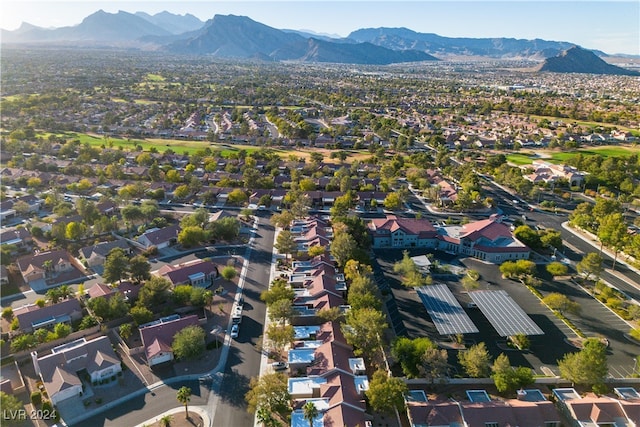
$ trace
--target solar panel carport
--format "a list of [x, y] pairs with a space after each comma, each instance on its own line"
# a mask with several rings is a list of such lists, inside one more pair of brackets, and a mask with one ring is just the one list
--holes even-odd
[[500, 336], [504, 337], [513, 336], [520, 334], [528, 335], [543, 335], [544, 333], [504, 290], [482, 290], [468, 293], [472, 300], [496, 330]]
[[440, 335], [450, 335], [480, 332], [460, 305], [446, 285], [442, 284], [434, 284], [436, 285], [425, 286], [417, 288], [418, 294]]

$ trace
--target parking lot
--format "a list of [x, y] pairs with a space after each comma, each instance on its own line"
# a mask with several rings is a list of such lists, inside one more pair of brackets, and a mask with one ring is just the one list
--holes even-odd
[[[577, 334], [546, 307], [532, 292], [519, 282], [502, 278], [498, 266], [482, 262], [472, 258], [458, 259], [453, 255], [435, 252], [435, 260], [441, 263], [457, 264], [480, 272], [480, 289], [504, 290], [524, 311], [545, 334], [538, 336], [530, 336], [531, 348], [526, 351], [519, 351], [508, 346], [505, 338], [501, 337], [479, 309], [468, 306], [471, 299], [458, 280], [451, 276], [444, 278], [434, 277], [434, 283], [443, 283], [447, 285], [479, 330], [478, 334], [466, 334], [464, 338], [467, 345], [484, 341], [493, 359], [501, 353], [507, 354], [513, 366], [528, 366], [538, 375], [559, 375], [557, 361], [569, 352], [578, 351], [569, 341], [578, 339]], [[384, 250], [375, 252], [377, 263], [374, 267], [374, 276], [381, 290], [388, 289], [391, 297], [385, 300], [391, 325], [397, 336], [405, 336], [413, 338], [426, 336], [448, 349], [450, 362], [455, 372], [460, 370], [457, 361], [457, 351], [451, 349], [452, 337], [440, 335], [415, 290], [404, 287], [393, 271], [393, 264], [402, 258], [402, 250]], [[543, 285], [538, 289], [544, 294], [551, 292], [562, 292], [582, 306], [581, 315], [566, 315], [587, 337], [606, 337], [609, 341], [608, 361], [612, 377], [626, 377], [633, 373], [634, 359], [640, 352], [640, 347], [626, 339], [623, 335], [630, 329], [628, 325], [599, 302], [573, 284], [543, 279]], [[425, 250], [410, 250], [410, 256], [425, 255]]]

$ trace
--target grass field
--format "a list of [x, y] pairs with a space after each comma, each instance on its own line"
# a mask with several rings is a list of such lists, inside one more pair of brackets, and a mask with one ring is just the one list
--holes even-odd
[[530, 156], [526, 154], [517, 153], [514, 153], [506, 155], [507, 159], [507, 161], [518, 166], [524, 165], [531, 164], [534, 158], [534, 157]]
[[635, 154], [640, 154], [640, 146], [628, 146], [606, 146], [594, 147], [570, 151], [530, 150], [508, 154], [506, 155], [508, 162], [519, 166], [531, 164], [536, 159], [542, 159], [554, 163], [563, 163], [579, 154], [586, 156], [590, 156], [599, 155], [605, 157], [620, 157], [629, 156]]
[[624, 157], [640, 153], [640, 147], [626, 146], [604, 146], [600, 147], [595, 147], [567, 152], [551, 152], [551, 159], [559, 162], [563, 162], [574, 157], [578, 154], [581, 154], [587, 156], [599, 155], [605, 157]]
[[[100, 135], [72, 132], [55, 135], [70, 140], [78, 139], [83, 144], [88, 144], [95, 147], [110, 146], [117, 149], [121, 146], [124, 151], [134, 151], [136, 146], [140, 145], [144, 151], [149, 151], [153, 146], [159, 153], [170, 149], [179, 154], [193, 154], [209, 146], [213, 150], [221, 150], [223, 157], [227, 157], [233, 153], [244, 150], [250, 153], [261, 148], [250, 145], [246, 145], [219, 143], [210, 143], [206, 141], [193, 141], [162, 139], [128, 139], [112, 137], [106, 138]], [[339, 163], [339, 159], [331, 159], [330, 156], [333, 150], [323, 149], [297, 149], [293, 148], [287, 149], [272, 148], [282, 159], [287, 160], [293, 155], [297, 158], [303, 158], [308, 161], [312, 152], [320, 152], [324, 157], [324, 161], [328, 163]], [[346, 150], [348, 154], [347, 164], [354, 161], [363, 160], [371, 156], [367, 150]], [[46, 133], [39, 135], [45, 139], [52, 134]]]

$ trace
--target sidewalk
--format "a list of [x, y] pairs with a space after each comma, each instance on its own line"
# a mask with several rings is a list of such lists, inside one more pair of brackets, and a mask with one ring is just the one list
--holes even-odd
[[[151, 425], [161, 420], [164, 416], [184, 413], [184, 407], [177, 407], [164, 412], [165, 413], [160, 414], [155, 417], [135, 426], [136, 427], [143, 427]], [[188, 412], [194, 412], [201, 416], [203, 421], [202, 425], [200, 427], [208, 426], [212, 426], [212, 420], [207, 411], [206, 407], [200, 406], [194, 406], [188, 405]], [[194, 427], [198, 427], [200, 426], [194, 425]]]
[[[561, 224], [563, 228], [571, 233], [585, 242], [589, 244], [599, 251], [600, 251], [600, 245], [597, 236], [587, 231], [581, 229], [577, 229], [570, 227], [568, 221]], [[640, 275], [640, 270], [629, 263], [625, 259], [621, 258], [621, 254], [618, 254], [617, 258], [616, 263], [622, 264], [634, 272]], [[616, 258], [614, 253], [609, 249], [603, 246], [602, 252], [614, 259]]]
[[[152, 391], [160, 387], [182, 381], [205, 379], [210, 379], [222, 372], [225, 366], [230, 349], [231, 339], [229, 332], [232, 324], [232, 317], [229, 318], [222, 350], [218, 363], [211, 371], [194, 374], [182, 375], [171, 378], [151, 384], [134, 392], [107, 403], [98, 409], [86, 412], [74, 419], [68, 420], [64, 420], [65, 425], [71, 425], [85, 420], [106, 411], [142, 394]], [[235, 297], [235, 303], [241, 298], [249, 262], [249, 255], [252, 250], [258, 224], [258, 218], [254, 217], [253, 227], [250, 240], [247, 244], [242, 267], [238, 283], [238, 291]], [[212, 427], [213, 420], [206, 408], [210, 408], [213, 414], [216, 406], [208, 403], [206, 407], [194, 406], [189, 408], [189, 410], [197, 411], [203, 418], [204, 427]], [[150, 419], [139, 426], [147, 425], [156, 421], [163, 416], [166, 415], [184, 411], [184, 407], [180, 406], [171, 409]], [[216, 391], [212, 389], [209, 393], [209, 402], [211, 402], [211, 395], [216, 394]]]

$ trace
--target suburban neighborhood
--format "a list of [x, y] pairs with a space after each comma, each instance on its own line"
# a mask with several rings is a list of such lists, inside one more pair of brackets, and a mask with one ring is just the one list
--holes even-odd
[[43, 48], [3, 49], [0, 138], [0, 326], [2, 426], [82, 426], [501, 427], [638, 427], [640, 415], [640, 87], [635, 76], [525, 72], [532, 59], [470, 59], [384, 65], [270, 62], [263, 57], [234, 61], [132, 50]]

